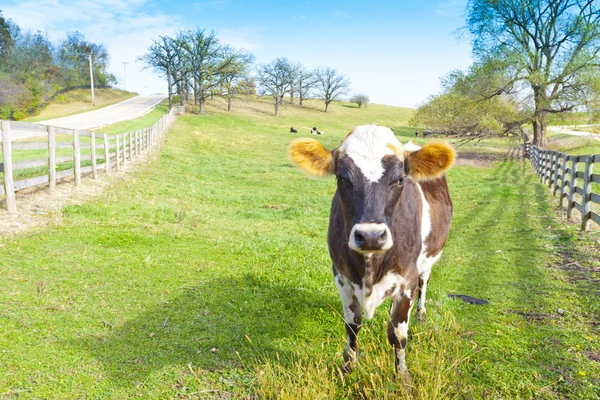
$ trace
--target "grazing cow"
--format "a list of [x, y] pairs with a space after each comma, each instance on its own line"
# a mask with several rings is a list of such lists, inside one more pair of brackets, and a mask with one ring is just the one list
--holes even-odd
[[310, 132], [312, 134], [316, 134], [320, 135], [324, 133], [323, 132], [318, 130], [316, 127], [313, 127]]
[[391, 299], [390, 320], [388, 324], [388, 340], [395, 350], [397, 370], [408, 378], [405, 356], [409, 317], [419, 287], [420, 291], [417, 313], [418, 317], [425, 318], [425, 296], [432, 266], [439, 260], [449, 231], [452, 212], [452, 206], [444, 173], [454, 161], [454, 151], [448, 144], [438, 142], [428, 143], [421, 148], [413, 142], [402, 147], [390, 129], [373, 125], [357, 126], [336, 149], [328, 151], [315, 139], [296, 139], [289, 148], [291, 160], [302, 170], [316, 176], [336, 175], [337, 189], [332, 201], [328, 237], [329, 252], [333, 263], [334, 279], [342, 300], [347, 338], [342, 367], [345, 372], [351, 370], [356, 360], [358, 333], [361, 327], [363, 313], [366, 319], [373, 318], [376, 308], [387, 298]]
[[297, 130], [293, 127], [291, 127], [290, 130], [291, 133], [297, 133]]
[[415, 136], [418, 137], [419, 136], [419, 132], [417, 129], [415, 132]]

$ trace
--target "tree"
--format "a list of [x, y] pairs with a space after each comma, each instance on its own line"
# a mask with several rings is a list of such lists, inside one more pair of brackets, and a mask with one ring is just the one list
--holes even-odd
[[145, 68], [152, 68], [157, 72], [167, 78], [169, 107], [170, 109], [172, 105], [172, 92], [173, 86], [177, 86], [180, 97], [180, 102], [184, 100], [181, 91], [182, 86], [181, 82], [186, 79], [186, 75], [187, 69], [183, 57], [181, 57], [181, 49], [180, 42], [167, 36], [162, 36], [157, 40], [153, 40], [153, 44], [148, 48], [148, 52], [137, 59], [145, 64]]
[[336, 69], [329, 68], [317, 68], [314, 72], [315, 77], [317, 82], [316, 85], [317, 92], [320, 99], [324, 100], [325, 104], [325, 108], [324, 112], [327, 112], [329, 104], [340, 96], [348, 91], [350, 86], [350, 80], [335, 70]]
[[466, 27], [473, 37], [473, 52], [477, 60], [482, 63], [491, 58], [506, 66], [507, 83], [495, 88], [495, 95], [510, 92], [522, 85], [527, 86], [533, 109], [531, 120], [534, 132], [534, 144], [541, 146], [546, 145], [547, 114], [570, 111], [586, 101], [586, 96], [593, 92], [590, 82], [598, 75], [600, 43], [600, 10], [598, 2], [593, 0], [471, 0], [468, 6]]
[[234, 60], [234, 55], [230, 52], [226, 46], [221, 46], [214, 32], [207, 33], [202, 28], [195, 31], [189, 31], [182, 33], [178, 36], [183, 52], [183, 56], [187, 61], [192, 78], [195, 91], [194, 97], [199, 101], [199, 113], [204, 114], [204, 109], [205, 99], [210, 95], [211, 91], [219, 85], [219, 80], [218, 78], [222, 71], [226, 70]]
[[298, 88], [299, 107], [303, 109], [303, 100], [309, 97], [310, 94], [316, 83], [317, 82], [313, 72], [307, 70], [301, 65], [298, 71], [296, 80]]
[[107, 50], [104, 45], [86, 41], [85, 36], [81, 33], [76, 31], [67, 33], [67, 37], [64, 41], [60, 43], [58, 50], [58, 66], [65, 86], [82, 86], [90, 84], [89, 66], [89, 54], [93, 54], [93, 64], [92, 64], [95, 86], [116, 84], [117, 79], [106, 71], [109, 63], [109, 55]]
[[290, 75], [291, 66], [287, 58], [279, 58], [268, 64], [264, 64], [259, 67], [257, 77], [257, 81], [261, 88], [262, 92], [271, 95], [274, 99], [274, 115], [279, 116], [279, 105], [281, 104], [283, 97], [289, 90], [291, 80]]
[[369, 104], [370, 98], [366, 95], [362, 93], [355, 95], [351, 97], [350, 102], [356, 103], [360, 109], [361, 108], [363, 104], [364, 105], [366, 109], [367, 107], [368, 102]]
[[14, 42], [10, 31], [8, 22], [3, 18], [2, 14], [2, 10], [0, 10], [0, 69], [2, 69], [2, 66], [6, 64], [10, 50], [13, 46]]
[[409, 122], [410, 126], [418, 127], [422, 126], [433, 130], [437, 132], [471, 139], [476, 138], [517, 135], [521, 133], [522, 125], [529, 121], [531, 113], [529, 108], [518, 102], [518, 98], [505, 94], [494, 96], [489, 96], [490, 82], [495, 83], [495, 88], [502, 80], [491, 75], [489, 66], [475, 65], [466, 72], [457, 70], [450, 73], [442, 79], [443, 92], [430, 98], [426, 103], [419, 106]]
[[244, 86], [238, 85], [247, 78], [248, 69], [254, 58], [252, 54], [242, 51], [234, 50], [230, 48], [226, 48], [224, 51], [224, 60], [229, 60], [228, 65], [221, 69], [219, 74], [222, 90], [222, 95], [227, 99], [228, 105], [228, 111], [231, 111], [232, 102], [233, 98], [243, 90], [244, 90]]

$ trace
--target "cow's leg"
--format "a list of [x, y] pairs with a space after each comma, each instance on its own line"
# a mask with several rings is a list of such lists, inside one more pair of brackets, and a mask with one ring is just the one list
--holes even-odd
[[397, 296], [392, 299], [391, 313], [390, 320], [388, 324], [388, 339], [394, 350], [396, 358], [396, 368], [397, 372], [403, 375], [405, 379], [409, 378], [406, 362], [405, 354], [408, 332], [409, 318], [416, 292], [416, 287], [411, 290], [403, 291]]
[[347, 332], [347, 343], [344, 351], [342, 367], [342, 372], [348, 372], [352, 370], [357, 360], [357, 338], [362, 322], [362, 313], [359, 302], [355, 295], [351, 284], [348, 282], [338, 273], [335, 277], [335, 281], [342, 301], [343, 306], [346, 334]]
[[436, 255], [432, 257], [426, 257], [420, 258], [418, 265], [419, 275], [419, 299], [417, 307], [416, 316], [417, 319], [425, 323], [426, 317], [426, 294], [429, 281], [431, 277], [431, 272], [433, 265], [438, 262], [441, 256], [441, 252]]

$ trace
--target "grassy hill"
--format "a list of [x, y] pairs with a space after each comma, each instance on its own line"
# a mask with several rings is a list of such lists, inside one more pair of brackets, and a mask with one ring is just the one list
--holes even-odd
[[46, 106], [38, 115], [24, 119], [23, 122], [34, 122], [57, 118], [81, 113], [108, 106], [131, 98], [137, 95], [136, 93], [128, 92], [116, 89], [109, 89], [104, 88], [100, 89], [95, 89], [95, 104], [94, 108], [91, 103], [91, 93], [90, 89], [75, 89], [56, 96], [51, 103]]
[[[64, 208], [51, 227], [15, 238], [0, 238], [0, 324], [0, 396], [7, 398], [263, 398], [282, 399], [415, 398], [419, 399], [500, 398], [596, 399], [600, 394], [600, 334], [597, 323], [600, 313], [597, 295], [597, 236], [579, 234], [576, 227], [560, 224], [547, 188], [539, 184], [528, 162], [502, 157], [511, 144], [489, 145], [484, 150], [499, 155], [490, 162], [455, 165], [448, 175], [455, 210], [452, 230], [441, 262], [436, 267], [429, 287], [428, 323], [411, 322], [406, 361], [413, 376], [413, 388], [405, 389], [393, 374], [393, 358], [384, 332], [389, 313], [383, 305], [373, 320], [365, 323], [359, 339], [361, 352], [359, 370], [343, 377], [338, 370], [345, 339], [340, 300], [332, 280], [326, 238], [329, 209], [335, 186], [334, 179], [308, 179], [287, 160], [287, 145], [296, 137], [306, 136], [314, 124], [326, 134], [318, 138], [329, 148], [335, 147], [354, 125], [373, 122], [393, 127], [402, 143], [413, 138], [413, 129], [404, 128], [410, 110], [373, 105], [361, 110], [341, 102], [324, 115], [318, 102], [309, 102], [305, 111], [287, 105], [275, 119], [268, 98], [235, 102], [233, 112], [228, 113], [219, 99], [208, 103], [206, 116], [181, 116], [168, 133], [158, 157], [112, 186], [100, 199]], [[449, 292], [489, 300], [483, 307], [448, 298]], [[292, 125], [301, 133], [288, 132]]]

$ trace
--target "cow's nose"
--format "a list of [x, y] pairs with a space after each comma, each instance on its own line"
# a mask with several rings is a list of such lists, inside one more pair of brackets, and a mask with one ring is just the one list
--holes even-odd
[[354, 233], [354, 237], [357, 247], [363, 250], [380, 250], [386, 244], [388, 240], [387, 233], [387, 229], [383, 228], [364, 230], [360, 229], [356, 229]]

